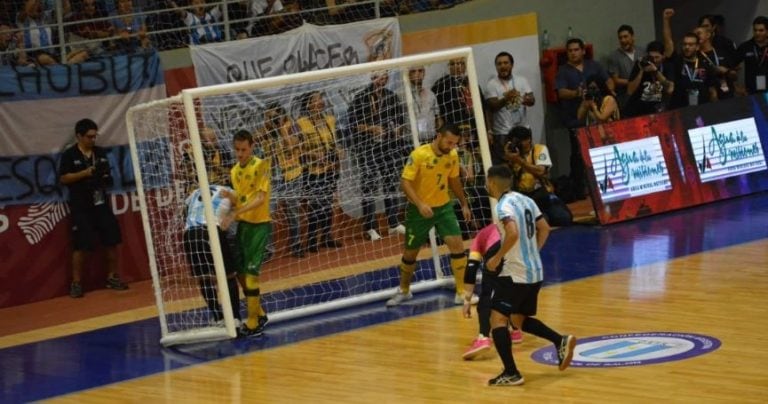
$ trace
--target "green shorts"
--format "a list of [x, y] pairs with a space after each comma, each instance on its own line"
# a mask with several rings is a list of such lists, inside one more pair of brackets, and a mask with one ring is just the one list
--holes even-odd
[[460, 227], [453, 208], [453, 201], [441, 206], [432, 208], [433, 214], [432, 218], [425, 218], [421, 215], [416, 206], [412, 204], [408, 204], [406, 211], [405, 222], [406, 231], [405, 238], [405, 249], [418, 249], [428, 240], [430, 228], [435, 227], [437, 232], [443, 239], [448, 236], [460, 236], [461, 232]]
[[265, 256], [268, 242], [271, 232], [271, 222], [259, 223], [242, 222], [238, 222], [237, 234], [237, 238], [241, 254], [241, 262], [238, 269], [238, 273], [257, 276], [260, 274], [261, 265]]

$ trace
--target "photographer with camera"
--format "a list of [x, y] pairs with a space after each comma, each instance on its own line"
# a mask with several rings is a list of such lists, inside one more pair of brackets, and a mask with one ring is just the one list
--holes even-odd
[[527, 196], [533, 200], [546, 217], [549, 224], [553, 226], [566, 226], [572, 224], [572, 214], [566, 204], [554, 194], [554, 187], [548, 177], [552, 162], [546, 145], [533, 143], [531, 130], [523, 126], [516, 126], [508, 132], [505, 144], [505, 160], [512, 170], [514, 177], [513, 190]]
[[69, 204], [71, 216], [73, 246], [72, 269], [72, 282], [70, 288], [70, 296], [76, 299], [83, 296], [81, 277], [87, 256], [93, 249], [97, 238], [106, 250], [108, 276], [105, 287], [117, 290], [124, 290], [128, 288], [117, 275], [117, 245], [122, 242], [119, 225], [107, 198], [106, 189], [114, 185], [106, 150], [95, 145], [98, 127], [91, 119], [82, 119], [75, 124], [77, 143], [63, 151], [59, 167], [60, 182], [69, 188]]
[[577, 111], [577, 119], [582, 122], [587, 126], [595, 124], [600, 124], [614, 121], [620, 119], [620, 114], [616, 98], [611, 94], [603, 81], [593, 77], [588, 77], [585, 81], [585, 89], [583, 92], [582, 101]]
[[647, 56], [638, 62], [633, 69], [628, 87], [629, 99], [625, 107], [625, 116], [638, 116], [661, 112], [667, 110], [667, 104], [674, 90], [674, 68], [664, 60], [664, 45], [658, 41], [652, 41], [646, 47]]

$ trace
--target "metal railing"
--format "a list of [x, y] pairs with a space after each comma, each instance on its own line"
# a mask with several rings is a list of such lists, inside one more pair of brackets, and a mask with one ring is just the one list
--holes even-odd
[[[73, 20], [79, 10], [71, 10], [66, 14], [62, 0], [56, 0], [54, 9], [45, 11], [52, 15], [54, 21], [38, 24], [36, 29], [51, 29], [51, 46], [27, 47], [23, 49], [26, 53], [44, 52], [56, 56], [60, 62], [66, 63], [74, 51], [86, 47], [97, 49], [101, 46], [103, 53], [90, 57], [123, 53], [127, 50], [114, 45], [125, 38], [119, 34], [97, 39], [71, 39], [70, 35], [79, 26], [91, 23], [112, 23], [116, 18], [139, 17], [144, 23], [151, 50], [166, 50], [184, 47], [189, 44], [190, 28], [185, 25], [178, 10], [191, 11], [194, 7], [189, 5], [172, 8], [167, 0], [147, 1], [148, 9], [120, 15], [114, 10], [100, 9], [101, 17], [78, 20]], [[218, 27], [222, 34], [221, 42], [238, 39], [246, 28], [251, 28], [251, 32], [245, 33], [248, 37], [275, 34], [297, 27], [306, 22], [318, 25], [351, 22], [399, 15], [403, 10], [403, 5], [416, 0], [364, 0], [332, 6], [311, 7], [318, 2], [283, 0], [284, 10], [276, 13], [249, 17], [247, 5], [251, 2], [240, 0], [208, 1], [205, 6], [206, 11], [218, 6], [221, 11], [220, 21], [208, 25]], [[19, 26], [0, 15], [0, 22], [11, 27], [5, 34], [12, 36], [10, 40], [18, 42], [25, 30]], [[445, 4], [450, 6], [469, 0], [443, 0]], [[0, 47], [0, 56], [18, 51]], [[139, 46], [130, 51], [139, 52], [145, 49]], [[138, 33], [130, 33], [129, 39], [137, 37]], [[76, 7], [78, 0], [71, 0]]]

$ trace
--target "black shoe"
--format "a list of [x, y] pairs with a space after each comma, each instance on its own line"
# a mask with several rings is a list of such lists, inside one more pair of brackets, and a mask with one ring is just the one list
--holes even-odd
[[304, 258], [305, 256], [304, 252], [301, 250], [293, 250], [291, 254], [293, 257], [298, 258]]
[[106, 288], [117, 290], [127, 290], [128, 286], [121, 281], [118, 276], [114, 276], [112, 277], [108, 277], [106, 283]]
[[319, 249], [317, 245], [316, 244], [314, 245], [308, 245], [307, 249], [305, 250], [311, 253], [315, 253], [319, 252]]
[[259, 337], [263, 335], [263, 326], [258, 326], [254, 329], [250, 329], [247, 325], [246, 322], [243, 322], [239, 331], [239, 335], [243, 335], [242, 336], [247, 338], [254, 337]]
[[75, 298], [82, 298], [84, 295], [81, 284], [77, 282], [72, 282], [70, 286], [70, 291], [69, 293], [70, 297]]
[[515, 386], [524, 384], [524, 379], [520, 373], [516, 372], [510, 374], [503, 371], [501, 374], [494, 378], [489, 380], [488, 383], [489, 386]]
[[322, 246], [326, 248], [333, 248], [333, 249], [342, 247], [342, 243], [336, 240], [330, 239], [328, 239], [322, 242]]
[[257, 330], [261, 329], [262, 333], [264, 329], [267, 324], [268, 324], [269, 320], [267, 315], [263, 315], [265, 316], [258, 316], [258, 321]]

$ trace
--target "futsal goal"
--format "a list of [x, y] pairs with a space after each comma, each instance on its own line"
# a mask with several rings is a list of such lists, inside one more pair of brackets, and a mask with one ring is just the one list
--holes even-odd
[[[229, 171], [236, 162], [232, 146], [233, 133], [244, 130], [252, 134], [255, 155], [270, 162], [272, 170], [271, 198], [272, 235], [261, 271], [261, 298], [271, 321], [280, 321], [387, 299], [396, 291], [399, 279], [398, 265], [404, 242], [401, 226], [407, 201], [399, 187], [399, 175], [411, 149], [434, 138], [437, 126], [447, 121], [458, 125], [463, 135], [459, 150], [465, 189], [473, 206], [474, 220], [461, 224], [466, 238], [492, 218], [484, 192], [484, 172], [491, 163], [471, 48], [459, 48], [337, 68], [189, 89], [174, 97], [132, 107], [126, 115], [132, 157], [152, 277], [164, 345], [235, 337], [236, 326], [228, 296], [221, 244], [233, 241], [217, 231], [211, 192], [199, 192], [205, 211], [211, 263], [215, 269], [215, 279], [208, 286], [216, 290], [224, 319], [215, 319], [204, 302], [201, 284], [191, 271], [189, 253], [184, 251], [185, 211], [190, 193], [229, 183]], [[411, 290], [416, 292], [453, 285], [446, 249], [432, 233], [429, 247], [422, 250]]]

